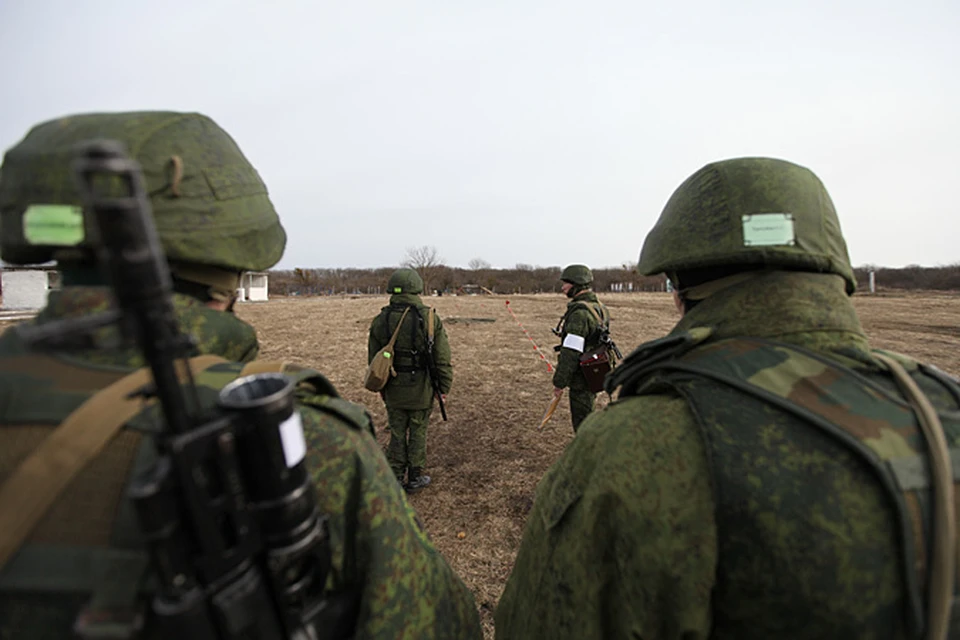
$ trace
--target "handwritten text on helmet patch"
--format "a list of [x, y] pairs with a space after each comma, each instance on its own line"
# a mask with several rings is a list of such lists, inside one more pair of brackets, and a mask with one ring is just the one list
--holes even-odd
[[787, 213], [764, 213], [742, 216], [744, 246], [751, 246], [794, 245], [796, 240], [793, 214]]

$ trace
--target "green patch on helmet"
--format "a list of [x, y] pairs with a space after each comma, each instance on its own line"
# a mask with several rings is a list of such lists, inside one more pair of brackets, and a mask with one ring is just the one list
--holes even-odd
[[646, 275], [734, 265], [757, 266], [836, 274], [845, 278], [847, 294], [853, 294], [856, 284], [846, 245], [832, 200], [819, 178], [807, 168], [782, 160], [770, 158], [737, 158], [708, 164], [686, 179], [672, 194], [655, 225], [646, 238], [640, 256], [637, 270]]
[[409, 268], [402, 268], [397, 270], [391, 275], [387, 286], [389, 290], [396, 294], [404, 293], [415, 294], [422, 293], [424, 285], [423, 281], [419, 274], [413, 269]]
[[29, 244], [38, 245], [75, 246], [85, 239], [82, 207], [70, 205], [49, 205], [35, 204], [27, 207], [23, 215], [23, 237]]
[[750, 214], [742, 216], [744, 246], [767, 246], [776, 245], [793, 246], [796, 242], [795, 230], [793, 216], [788, 213], [768, 213], [766, 214]]

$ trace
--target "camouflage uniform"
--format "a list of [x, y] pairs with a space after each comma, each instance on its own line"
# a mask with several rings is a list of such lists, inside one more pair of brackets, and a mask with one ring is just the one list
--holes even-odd
[[[408, 490], [416, 490], [430, 483], [430, 477], [422, 473], [426, 463], [426, 432], [435, 397], [426, 362], [428, 308], [417, 295], [423, 291], [423, 281], [413, 269], [398, 269], [388, 281], [388, 289], [392, 294], [389, 303], [371, 323], [368, 342], [368, 362], [388, 343], [405, 309], [410, 308], [396, 339], [394, 368], [398, 374], [389, 380], [381, 393], [387, 408], [391, 438], [387, 450], [387, 458], [399, 482], [404, 485], [404, 473]], [[453, 377], [449, 343], [439, 315], [434, 314], [434, 335], [433, 356], [439, 377], [439, 387], [443, 394], [449, 393]]]
[[[849, 298], [856, 286], [830, 198], [813, 173], [789, 163], [766, 159], [738, 159], [708, 165], [679, 187], [644, 246], [639, 269], [646, 273], [667, 272], [680, 291], [687, 312], [669, 336], [638, 347], [608, 379], [608, 388], [621, 387], [618, 400], [586, 420], [577, 436], [539, 484], [517, 559], [496, 612], [496, 636], [501, 639], [638, 637], [643, 638], [923, 638], [925, 585], [929, 573], [931, 491], [924, 467], [926, 456], [915, 414], [880, 358], [897, 359], [936, 407], [949, 447], [960, 446], [960, 387], [945, 374], [903, 356], [871, 350]], [[697, 283], [688, 279], [702, 267], [722, 270], [724, 256], [734, 265], [757, 265]]]
[[[573, 428], [575, 433], [584, 419], [594, 410], [595, 393], [589, 390], [586, 379], [580, 368], [580, 355], [600, 345], [600, 327], [596, 316], [608, 321], [609, 313], [590, 288], [593, 279], [591, 270], [583, 265], [570, 265], [561, 273], [561, 280], [574, 285], [567, 294], [571, 299], [559, 326], [561, 345], [557, 346], [558, 360], [553, 379], [554, 387], [560, 389], [569, 387], [569, 400]], [[596, 312], [597, 316], [588, 309], [588, 304]]]
[[[259, 350], [254, 328], [206, 302], [222, 300], [229, 308], [230, 284], [242, 270], [263, 270], [273, 265], [282, 254], [286, 236], [256, 172], [226, 133], [204, 115], [157, 112], [70, 116], [35, 128], [6, 155], [0, 176], [0, 206], [3, 213], [2, 258], [14, 262], [57, 259], [63, 272], [63, 290], [51, 292], [48, 304], [33, 322], [41, 324], [64, 318], [85, 316], [111, 307], [111, 290], [103, 286], [81, 250], [68, 249], [53, 256], [41, 255], [14, 233], [24, 208], [31, 203], [68, 204], [78, 201], [67, 168], [77, 141], [97, 137], [121, 139], [142, 164], [160, 236], [177, 278], [174, 306], [181, 328], [195, 339], [199, 352], [227, 358], [196, 377], [202, 405], [212, 406], [218, 390], [239, 375], [242, 364], [255, 358]], [[298, 382], [297, 395], [307, 446], [307, 465], [317, 490], [318, 509], [329, 516], [333, 571], [329, 587], [351, 589], [359, 598], [355, 638], [480, 638], [479, 620], [472, 595], [433, 547], [395, 481], [376, 442], [369, 416], [362, 408], [342, 400], [320, 373], [289, 366], [284, 370]], [[35, 640], [69, 638], [79, 610], [90, 602], [92, 592], [131, 604], [145, 600], [151, 588], [148, 571], [119, 572], [107, 583], [88, 580], [74, 567], [58, 564], [55, 558], [142, 550], [142, 544], [124, 493], [133, 468], [153, 443], [142, 435], [156, 425], [155, 407], [130, 420], [59, 497], [18, 552], [0, 571], [0, 638]], [[0, 482], [84, 400], [144, 363], [138, 351], [125, 348], [42, 354], [30, 351], [13, 331], [0, 335]], [[27, 555], [42, 559], [34, 571], [18, 574]], [[115, 327], [106, 327], [99, 337], [106, 340], [117, 336]], [[23, 575], [37, 587], [23, 588]], [[153, 637], [148, 619], [144, 637]]]

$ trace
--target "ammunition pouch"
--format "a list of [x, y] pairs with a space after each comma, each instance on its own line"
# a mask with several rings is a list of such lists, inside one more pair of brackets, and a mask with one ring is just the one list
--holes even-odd
[[614, 363], [609, 353], [609, 349], [608, 345], [603, 343], [598, 346], [581, 354], [579, 360], [580, 371], [582, 372], [586, 380], [588, 388], [591, 393], [598, 393], [604, 390], [604, 382], [607, 374], [613, 369]]

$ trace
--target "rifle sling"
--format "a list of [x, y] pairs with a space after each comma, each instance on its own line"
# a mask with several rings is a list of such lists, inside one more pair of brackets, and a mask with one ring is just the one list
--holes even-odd
[[[0, 568], [4, 567], [54, 502], [80, 471], [91, 461], [128, 421], [141, 412], [148, 403], [139, 397], [130, 397], [133, 393], [150, 382], [153, 376], [148, 368], [140, 368], [94, 394], [68, 416], [36, 449], [21, 462], [0, 487]], [[189, 367], [194, 374], [225, 359], [216, 356], [204, 355], [189, 359]], [[179, 366], [178, 373], [184, 378], [185, 370]]]

